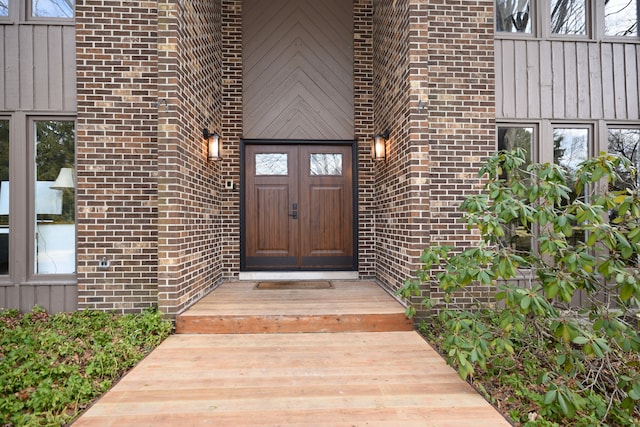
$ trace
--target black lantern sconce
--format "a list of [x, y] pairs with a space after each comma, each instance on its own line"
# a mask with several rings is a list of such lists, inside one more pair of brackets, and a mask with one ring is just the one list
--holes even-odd
[[210, 133], [208, 129], [204, 127], [203, 132], [203, 138], [207, 146], [207, 159], [210, 161], [217, 160], [221, 158], [221, 146], [220, 135], [215, 132]]
[[387, 129], [383, 132], [375, 135], [372, 140], [372, 159], [376, 161], [381, 161], [386, 160], [386, 143], [390, 136], [390, 131], [391, 130]]

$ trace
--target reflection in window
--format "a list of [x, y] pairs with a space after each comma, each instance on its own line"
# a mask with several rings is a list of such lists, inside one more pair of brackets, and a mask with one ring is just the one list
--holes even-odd
[[[614, 129], [610, 128], [608, 132], [608, 152], [616, 155], [625, 157], [630, 160], [632, 167], [630, 170], [625, 169], [617, 171], [621, 179], [609, 184], [610, 190], [615, 191], [636, 190], [640, 185], [640, 177], [637, 172], [640, 171], [640, 156], [638, 152], [640, 148], [640, 128]], [[623, 219], [618, 219], [619, 215], [617, 210], [609, 210], [609, 219], [617, 223]], [[637, 254], [628, 259], [627, 264], [637, 266], [640, 260], [640, 258]], [[624, 224], [618, 224], [620, 227]]]
[[0, 120], [0, 274], [9, 274], [9, 120]]
[[553, 34], [572, 35], [582, 35], [586, 34], [586, 0], [551, 0], [551, 30]]
[[336, 153], [327, 154], [319, 153], [319, 154], [310, 154], [310, 175], [329, 175], [338, 176], [342, 175], [342, 154]]
[[74, 18], [74, 0], [32, 0], [31, 5], [31, 15], [34, 17], [59, 18]]
[[[578, 198], [584, 200], [587, 189], [583, 189], [582, 193], [578, 194], [575, 187], [577, 175], [577, 169], [579, 164], [588, 159], [589, 151], [589, 130], [585, 128], [555, 128], [553, 131], [554, 155], [554, 162], [564, 169], [566, 181], [566, 185], [571, 189], [570, 200], [562, 202], [565, 203], [571, 203]], [[573, 245], [585, 240], [585, 235], [584, 231], [575, 231], [570, 240]]]
[[75, 272], [75, 179], [74, 169], [75, 157], [75, 134], [73, 121], [38, 121], [34, 123], [36, 151], [35, 168], [36, 172], [35, 193], [36, 222], [35, 267], [35, 274], [67, 274]]
[[[534, 129], [531, 127], [498, 127], [497, 133], [498, 135], [498, 150], [503, 151], [510, 151], [518, 148], [522, 149], [525, 153], [526, 164], [522, 166], [523, 171], [531, 163], [532, 149], [533, 145]], [[529, 253], [532, 248], [532, 231], [530, 225], [524, 227], [520, 221], [515, 220], [505, 225], [505, 234], [504, 243], [517, 251], [525, 253]]]
[[[626, 129], [622, 128], [620, 129], [609, 129], [608, 134], [608, 152], [614, 154], [625, 157], [630, 160], [633, 166], [640, 171], [640, 155], [638, 151], [640, 148], [640, 128], [630, 128]], [[638, 187], [640, 183], [638, 180], [640, 179], [639, 175], [635, 175], [629, 170], [620, 170], [619, 173], [623, 180], [614, 183], [614, 190], [632, 189]]]
[[8, 1], [10, 0], [0, 0], [0, 17], [7, 17], [9, 14], [8, 5]]
[[260, 153], [255, 156], [256, 175], [265, 175], [284, 176], [288, 175], [288, 157], [286, 153]]
[[638, 36], [638, 0], [605, 0], [605, 35], [610, 36]]
[[510, 32], [531, 33], [530, 0], [497, 0], [496, 5], [496, 31], [501, 32]]

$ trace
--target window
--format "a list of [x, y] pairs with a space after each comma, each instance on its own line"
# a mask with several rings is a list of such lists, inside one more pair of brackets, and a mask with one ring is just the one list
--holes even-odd
[[496, 31], [500, 32], [523, 33], [532, 33], [532, 27], [530, 11], [530, 0], [517, 1], [509, 0], [497, 0], [496, 5]]
[[637, 0], [605, 0], [605, 36], [638, 36], [638, 15], [639, 13]]
[[8, 4], [9, 0], [0, 0], [0, 17], [8, 17], [9, 15], [9, 9]]
[[[541, 0], [495, 0], [495, 11], [496, 31], [498, 38], [536, 35], [544, 39], [550, 36], [575, 37], [575, 38], [594, 37], [600, 39], [611, 37], [639, 37], [638, 20], [640, 13], [640, 0], [552, 0], [548, 2]], [[593, 30], [592, 25], [597, 25], [597, 29]]]
[[[640, 128], [609, 128], [608, 133], [608, 152], [617, 155], [623, 156], [630, 160], [633, 166], [640, 171], [640, 156], [638, 152], [640, 148]], [[630, 171], [619, 171], [623, 181], [615, 183], [615, 190], [623, 190], [627, 188], [632, 188], [640, 185], [640, 175], [633, 176]]]
[[[572, 203], [577, 199], [585, 200], [586, 189], [583, 189], [582, 193], [578, 194], [576, 190], [577, 170], [579, 164], [588, 159], [589, 155], [589, 128], [562, 128], [558, 127], [553, 129], [553, 141], [554, 163], [558, 164], [565, 171], [566, 185], [571, 189], [570, 200], [563, 201], [563, 205]], [[579, 242], [584, 242], [586, 237], [584, 231], [576, 230], [570, 238], [571, 243], [575, 245]]]
[[260, 153], [255, 155], [255, 165], [256, 168], [255, 175], [276, 176], [284, 176], [288, 175], [288, 155], [285, 153]]
[[39, 18], [74, 18], [74, 0], [31, 0], [31, 16]]
[[[498, 142], [498, 150], [503, 151], [510, 151], [520, 147], [525, 153], [527, 162], [522, 168], [524, 169], [531, 163], [534, 143], [534, 128], [522, 126], [501, 126], [497, 128]], [[531, 251], [532, 247], [532, 231], [530, 226], [526, 227], [522, 225], [520, 221], [513, 221], [505, 226], [505, 234], [504, 243], [519, 252], [527, 253]]]
[[75, 127], [73, 121], [55, 120], [34, 121], [35, 147], [35, 241], [34, 274], [69, 274], [75, 272], [75, 176], [74, 172], [75, 156]]
[[587, 4], [586, 0], [551, 0], [551, 33], [562, 35], [583, 35], [587, 34]]
[[9, 120], [4, 119], [0, 119], [0, 274], [3, 275], [9, 274], [9, 179], [9, 146], [10, 142], [9, 135], [10, 130], [9, 125]]
[[315, 154], [310, 154], [310, 175], [315, 176], [342, 176], [342, 154], [334, 153], [317, 153]]

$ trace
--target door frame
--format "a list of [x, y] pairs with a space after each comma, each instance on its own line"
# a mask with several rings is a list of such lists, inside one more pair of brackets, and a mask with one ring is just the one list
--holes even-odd
[[248, 271], [253, 272], [259, 270], [246, 268], [246, 208], [245, 204], [246, 186], [245, 170], [246, 158], [245, 152], [247, 145], [318, 145], [329, 146], [333, 145], [342, 146], [350, 146], [352, 154], [352, 220], [353, 228], [352, 232], [353, 250], [353, 267], [349, 269], [341, 269], [337, 268], [332, 270], [314, 269], [294, 270], [273, 268], [266, 271], [295, 271], [299, 272], [310, 271], [358, 271], [359, 248], [358, 239], [359, 224], [358, 215], [358, 179], [359, 181], [357, 140], [304, 140], [294, 139], [290, 140], [278, 139], [240, 139], [240, 272]]

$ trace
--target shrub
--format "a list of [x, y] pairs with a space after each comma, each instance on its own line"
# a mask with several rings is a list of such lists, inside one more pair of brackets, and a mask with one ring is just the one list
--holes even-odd
[[[539, 367], [550, 370], [537, 381], [543, 388], [538, 399], [541, 414], [551, 420], [562, 420], [563, 425], [578, 420], [596, 419], [616, 425], [638, 423], [640, 392], [638, 314], [640, 291], [638, 260], [640, 252], [640, 198], [633, 169], [628, 159], [604, 153], [581, 163], [570, 170], [551, 163], [535, 163], [527, 165], [523, 151], [517, 149], [510, 152], [500, 152], [490, 158], [479, 173], [486, 178], [485, 192], [467, 198], [460, 207], [468, 227], [479, 231], [480, 241], [476, 247], [461, 250], [448, 246], [431, 246], [424, 251], [416, 280], [408, 280], [400, 293], [405, 299], [419, 296], [422, 283], [436, 282], [445, 295], [442, 301], [422, 300], [426, 307], [437, 306], [439, 324], [445, 334], [441, 343], [449, 362], [456, 367], [462, 378], [473, 378], [478, 370], [491, 371], [491, 365], [499, 356], [511, 358], [526, 348], [527, 355], [546, 359]], [[451, 303], [453, 295], [474, 282], [496, 288], [497, 309], [479, 306], [475, 310], [460, 310]], [[530, 251], [514, 243], [535, 236], [536, 243]], [[578, 308], [572, 302], [579, 296], [584, 300]], [[416, 314], [410, 305], [408, 315]], [[520, 275], [529, 280], [515, 280]]]

